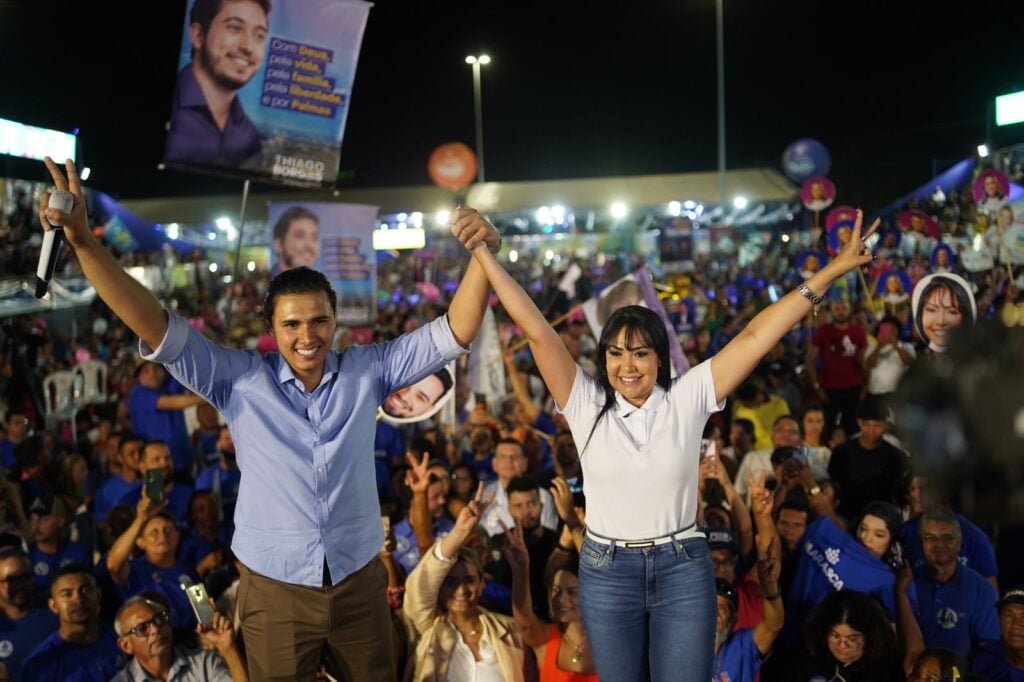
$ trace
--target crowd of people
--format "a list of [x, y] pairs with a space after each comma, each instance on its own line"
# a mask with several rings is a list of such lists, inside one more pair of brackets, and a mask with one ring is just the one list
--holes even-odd
[[[883, 224], [863, 280], [841, 271], [831, 288], [814, 277], [828, 266], [828, 233], [804, 232], [790, 243], [774, 242], [750, 267], [703, 255], [685, 281], [669, 278], [664, 304], [692, 370], [675, 382], [641, 318], [605, 321], [623, 336], [595, 334], [573, 309], [592, 293], [644, 264], [637, 254], [621, 254], [602, 268], [583, 262], [574, 297], [533, 260], [449, 259], [432, 266], [437, 297], [413, 296], [424, 266], [410, 257], [385, 262], [381, 286], [404, 294], [384, 301], [366, 340], [386, 344], [452, 324], [444, 359], [455, 359], [455, 422], [376, 423], [370, 436], [376, 492], [348, 490], [339, 498], [337, 477], [356, 477], [368, 463], [339, 466], [317, 447], [334, 404], [307, 365], [308, 337], [291, 346], [277, 325], [284, 310], [298, 326], [328, 324], [299, 305], [303, 289], [279, 290], [261, 273], [230, 284], [199, 276], [158, 294], [172, 315], [157, 333], [97, 299], [75, 338], [36, 317], [11, 318], [3, 328], [2, 534], [0, 538], [0, 659], [13, 679], [221, 679], [276, 678], [277, 657], [314, 659], [320, 678], [357, 679], [380, 663], [380, 641], [358, 645], [368, 653], [338, 661], [332, 646], [306, 647], [274, 621], [322, 611], [329, 626], [386, 598], [386, 620], [379, 623], [399, 679], [587, 680], [628, 678], [680, 679], [678, 656], [699, 668], [705, 654], [716, 680], [1024, 680], [1024, 589], [1002, 580], [992, 540], [983, 528], [928, 492], [928, 472], [917, 467], [893, 418], [892, 402], [902, 374], [942, 352], [939, 333], [916, 322], [915, 285], [930, 274], [960, 273], [972, 300], [948, 296], [959, 321], [997, 317], [1020, 296], [998, 251], [988, 272], [966, 271], [960, 258], [984, 220], [968, 201], [952, 195], [915, 208], [938, 218], [943, 230], [933, 243], [909, 229], [895, 245]], [[497, 295], [508, 395], [482, 395], [471, 385], [464, 348], [475, 334], [452, 320], [459, 292], [476, 294], [485, 272]], [[108, 401], [82, 407], [74, 421], [47, 425], [42, 378], [87, 358], [106, 363]], [[284, 388], [257, 385], [238, 365], [288, 357], [289, 379], [305, 385], [302, 429], [265, 397]], [[270, 516], [279, 489], [298, 500], [319, 476], [312, 490], [325, 508], [353, 511], [362, 526], [335, 527], [326, 510], [309, 517], [321, 532], [299, 538], [298, 525]], [[403, 374], [370, 349], [410, 346], [363, 346], [332, 322], [322, 348], [393, 377], [360, 396], [384, 398]], [[751, 373], [730, 370], [750, 336], [762, 339], [773, 292], [800, 288], [775, 341], [746, 358]], [[670, 555], [687, 559], [685, 579], [651, 572], [638, 610], [626, 607], [629, 580], [646, 556], [668, 564]], [[551, 338], [541, 338], [514, 290], [519, 283], [549, 318], [571, 313]], [[698, 412], [659, 434], [654, 394]], [[366, 584], [388, 587], [344, 592], [361, 571], [367, 546], [378, 559]], [[289, 439], [313, 452], [314, 473], [286, 462]], [[206, 358], [202, 336], [250, 351]], [[181, 586], [183, 579], [204, 586], [212, 603], [197, 606]], [[644, 456], [684, 460], [683, 468], [644, 470]], [[243, 479], [263, 482], [259, 498], [239, 494]], [[706, 611], [707, 635], [680, 622]], [[692, 600], [661, 608], [665, 593], [692, 593]], [[675, 449], [676, 428], [703, 433]], [[638, 388], [652, 359], [660, 362], [645, 393]], [[262, 440], [274, 467], [248, 455]], [[932, 259], [939, 243], [950, 244], [953, 260]], [[167, 354], [172, 344], [189, 347], [186, 363]], [[671, 481], [688, 481], [691, 461], [695, 497]], [[354, 634], [330, 631], [351, 652]], [[813, 249], [817, 270], [801, 270]]]

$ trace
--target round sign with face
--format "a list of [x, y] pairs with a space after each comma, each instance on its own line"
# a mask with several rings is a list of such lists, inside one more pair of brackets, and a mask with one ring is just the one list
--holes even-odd
[[449, 365], [389, 395], [378, 409], [378, 418], [392, 425], [416, 423], [434, 416], [451, 398], [454, 393], [455, 375], [453, 367]]
[[465, 188], [476, 178], [478, 166], [477, 159], [473, 151], [465, 144], [457, 142], [443, 144], [435, 149], [428, 160], [428, 173], [432, 181], [441, 188], [455, 191]]
[[825, 222], [826, 229], [831, 231], [831, 228], [839, 222], [848, 222], [852, 224], [856, 219], [856, 208], [846, 205], [842, 205], [834, 208], [827, 214]]
[[804, 206], [810, 210], [815, 211], [819, 211], [829, 207], [833, 204], [836, 196], [836, 189], [834, 184], [828, 178], [821, 176], [815, 176], [805, 181], [801, 190], [801, 200]]
[[941, 353], [946, 351], [950, 334], [964, 323], [973, 324], [976, 319], [976, 304], [970, 285], [960, 276], [950, 273], [936, 273], [927, 276], [918, 281], [914, 288], [911, 302], [914, 325], [919, 336], [926, 341], [933, 351]]
[[991, 213], [996, 212], [1007, 203], [1010, 191], [1010, 184], [1006, 175], [997, 169], [988, 169], [980, 174], [973, 184], [973, 195], [979, 208]]
[[940, 235], [939, 227], [937, 221], [931, 216], [919, 210], [913, 209], [901, 212], [898, 217], [897, 222], [902, 230], [938, 239]]

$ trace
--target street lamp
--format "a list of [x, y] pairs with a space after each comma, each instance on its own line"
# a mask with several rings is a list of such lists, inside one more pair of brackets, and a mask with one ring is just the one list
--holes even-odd
[[474, 96], [476, 143], [476, 153], [478, 161], [478, 178], [481, 183], [485, 182], [484, 157], [482, 122], [481, 85], [481, 66], [489, 64], [491, 59], [487, 54], [477, 56], [469, 54], [464, 61], [472, 66]]

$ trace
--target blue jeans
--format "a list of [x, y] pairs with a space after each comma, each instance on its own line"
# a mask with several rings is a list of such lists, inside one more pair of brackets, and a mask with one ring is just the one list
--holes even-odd
[[644, 548], [625, 548], [602, 544], [586, 537], [580, 556], [580, 606], [599, 677], [604, 682], [674, 681], [683, 679], [701, 682], [712, 679], [717, 604], [709, 546], [705, 538], [696, 537]]

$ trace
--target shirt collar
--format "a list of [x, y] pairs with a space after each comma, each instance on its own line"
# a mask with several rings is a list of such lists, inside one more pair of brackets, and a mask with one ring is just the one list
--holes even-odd
[[624, 418], [628, 417], [638, 410], [644, 410], [656, 413], [664, 402], [665, 395], [665, 391], [660, 385], [655, 384], [650, 395], [642, 406], [638, 407], [625, 400], [621, 394], [616, 391], [616, 410], [617, 414], [620, 418]]
[[[207, 102], [193, 70], [193, 63], [189, 63], [183, 70], [179, 79], [177, 94], [179, 106], [183, 108], [198, 108], [210, 111]], [[232, 99], [229, 110], [229, 118], [236, 121], [240, 115], [244, 115], [237, 93]]]
[[[290, 366], [280, 353], [276, 353], [277, 371], [277, 379], [280, 384], [285, 384], [289, 382], [294, 382], [305, 390], [302, 382], [298, 380]], [[326, 357], [323, 375], [319, 384], [318, 388], [333, 377], [338, 372], [339, 366], [338, 354], [330, 350]]]

